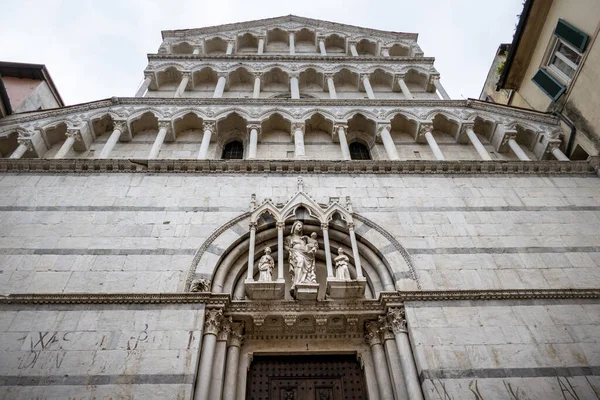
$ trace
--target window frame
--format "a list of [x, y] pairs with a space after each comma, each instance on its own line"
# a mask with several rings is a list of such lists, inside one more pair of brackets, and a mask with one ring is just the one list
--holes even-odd
[[[573, 69], [573, 75], [575, 76], [580, 67], [583, 54], [577, 49], [559, 37], [555, 36], [544, 64], [545, 69], [557, 80], [567, 86], [574, 80], [562, 71], [553, 63], [554, 57], [558, 57], [562, 61], [569, 67]], [[562, 45], [568, 48], [579, 56], [578, 64], [574, 63], [557, 50], [561, 44]]]

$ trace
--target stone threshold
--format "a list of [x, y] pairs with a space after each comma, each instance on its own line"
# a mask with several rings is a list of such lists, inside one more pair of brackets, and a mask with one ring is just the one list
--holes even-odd
[[243, 312], [263, 309], [262, 306], [267, 306], [272, 310], [301, 311], [305, 312], [311, 310], [324, 311], [331, 308], [338, 310], [343, 309], [345, 304], [348, 310], [357, 309], [375, 309], [411, 301], [463, 301], [502, 300], [570, 299], [580, 299], [600, 300], [600, 287], [592, 289], [527, 289], [503, 290], [426, 291], [394, 292], [381, 292], [379, 299], [295, 301], [291, 300], [272, 301], [232, 301], [229, 294], [203, 292], [197, 293], [143, 293], [139, 294], [121, 293], [67, 293], [31, 294], [11, 294], [0, 296], [0, 304], [144, 304], [191, 303], [204, 303], [211, 307], [220, 307], [229, 306], [232, 312]]
[[271, 173], [290, 174], [457, 174], [549, 174], [553, 175], [572, 174], [592, 174], [597, 172], [600, 158], [595, 157], [588, 161], [503, 161], [499, 160], [487, 161], [445, 161], [423, 160], [398, 161], [378, 160], [363, 161], [299, 160], [197, 160], [175, 159], [33, 159], [0, 159], [0, 172], [29, 172], [33, 173], [50, 172], [77, 172], [92, 173], [96, 172], [147, 173], [189, 173], [212, 174], [226, 173], [257, 174]]

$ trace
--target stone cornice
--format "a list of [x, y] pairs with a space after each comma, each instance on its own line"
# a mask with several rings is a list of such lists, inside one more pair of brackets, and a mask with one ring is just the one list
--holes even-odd
[[267, 53], [259, 54], [208, 55], [204, 54], [192, 55], [194, 54], [172, 54], [148, 53], [147, 57], [149, 61], [158, 60], [171, 60], [175, 61], [180, 60], [213, 61], [267, 61], [271, 62], [282, 61], [303, 61], [326, 62], [343, 63], [341, 62], [356, 63], [396, 63], [401, 62], [407, 64], [425, 64], [430, 65], [435, 62], [435, 57], [421, 57], [391, 56], [387, 57], [381, 56], [357, 57], [351, 56], [336, 56], [310, 55], [299, 53], [294, 55], [282, 54], [271, 54]]
[[161, 108], [159, 107], [177, 106], [181, 107], [222, 106], [272, 107], [285, 108], [309, 107], [313, 108], [350, 107], [360, 108], [370, 110], [378, 107], [411, 108], [420, 107], [441, 110], [445, 108], [462, 108], [485, 111], [515, 118], [521, 118], [536, 122], [554, 125], [558, 124], [557, 118], [549, 114], [533, 111], [496, 105], [471, 99], [467, 100], [425, 100], [347, 99], [287, 99], [283, 101], [275, 98], [267, 99], [209, 98], [162, 98], [113, 97], [113, 98], [44, 111], [20, 114], [14, 114], [5, 118], [0, 121], [0, 132], [5, 126], [68, 115], [76, 114], [106, 108], [116, 107], [120, 105]]
[[0, 172], [60, 173], [69, 172], [100, 173], [112, 172], [125, 173], [195, 173], [216, 174], [220, 173], [253, 174], [276, 173], [291, 174], [433, 174], [593, 174], [598, 167], [596, 161], [572, 161], [568, 162], [554, 161], [503, 161], [499, 160], [487, 161], [456, 161], [410, 160], [395, 161], [383, 160], [356, 161], [306, 160], [204, 160], [182, 159], [13, 159], [0, 159]]
[[306, 25], [313, 28], [323, 28], [363, 34], [370, 34], [388, 37], [388, 38], [418, 40], [418, 34], [414, 33], [409, 33], [386, 31], [327, 21], [291, 15], [227, 24], [192, 29], [176, 30], [166, 30], [161, 32], [163, 39], [170, 37], [187, 37], [197, 35], [216, 33], [222, 33], [228, 31], [240, 31], [253, 28], [267, 28], [268, 26], [288, 23], [293, 22]]
[[0, 304], [21, 304], [25, 305], [48, 304], [159, 304], [182, 303], [204, 303], [213, 308], [228, 306], [227, 315], [231, 314], [264, 311], [266, 306], [270, 312], [310, 313], [315, 312], [335, 312], [357, 310], [374, 311], [411, 301], [481, 301], [555, 299], [585, 299], [600, 300], [600, 288], [594, 289], [542, 289], [496, 290], [436, 291], [382, 292], [379, 300], [332, 300], [308, 302], [286, 301], [255, 302], [249, 301], [231, 301], [229, 294], [207, 293], [152, 293], [130, 294], [116, 293], [112, 294], [100, 293], [85, 294], [81, 293], [69, 294], [58, 293], [48, 294], [12, 294], [0, 296]]

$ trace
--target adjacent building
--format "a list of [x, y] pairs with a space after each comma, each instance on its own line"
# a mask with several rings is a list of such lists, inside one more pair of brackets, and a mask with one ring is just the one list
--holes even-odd
[[134, 97], [119, 97], [83, 104], [7, 116], [0, 121], [0, 136], [11, 146], [0, 162], [0, 389], [4, 399], [38, 398], [251, 399], [534, 399], [597, 398], [600, 394], [600, 301], [600, 186], [597, 157], [575, 161], [563, 154], [565, 136], [558, 115], [477, 100], [449, 100], [432, 59], [420, 50], [417, 34], [377, 30], [293, 16], [194, 29], [165, 31], [160, 49], [149, 56], [143, 82]]
[[[480, 99], [518, 107], [552, 113], [560, 117], [564, 132], [561, 136], [563, 143], [561, 149], [571, 160], [583, 160], [600, 153], [600, 120], [597, 112], [600, 88], [600, 44], [596, 41], [600, 27], [600, 0], [575, 1], [571, 0], [527, 0], [524, 5], [514, 37], [505, 56], [504, 45], [501, 45], [481, 95]], [[501, 74], [497, 74], [499, 65], [503, 65]]]

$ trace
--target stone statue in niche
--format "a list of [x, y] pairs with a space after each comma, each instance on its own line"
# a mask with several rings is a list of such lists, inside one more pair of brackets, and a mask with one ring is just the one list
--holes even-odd
[[335, 268], [335, 278], [342, 280], [352, 280], [349, 271], [349, 258], [345, 255], [344, 250], [340, 247], [338, 250], [338, 256], [334, 258]]
[[274, 260], [271, 255], [271, 248], [267, 246], [264, 250], [264, 255], [260, 259], [258, 263], [259, 277], [258, 282], [272, 282], [272, 274], [274, 267]]
[[316, 253], [318, 249], [317, 234], [313, 233], [310, 238], [303, 235], [303, 225], [301, 221], [296, 221], [292, 226], [291, 233], [286, 239], [285, 244], [285, 248], [289, 253], [289, 269], [292, 283], [291, 287], [293, 291], [298, 283], [317, 283], [315, 271], [315, 261]]

